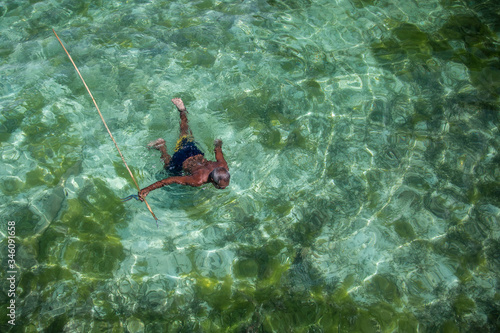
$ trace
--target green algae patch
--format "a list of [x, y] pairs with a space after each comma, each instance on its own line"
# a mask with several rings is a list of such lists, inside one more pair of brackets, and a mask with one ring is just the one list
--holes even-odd
[[222, 311], [226, 309], [230, 306], [231, 293], [231, 289], [233, 282], [232, 278], [230, 276], [226, 276], [222, 281], [217, 280], [217, 279], [200, 276], [196, 276], [196, 286], [195, 291], [198, 298], [205, 301], [213, 308], [219, 311]]
[[43, 290], [53, 285], [59, 281], [69, 280], [73, 280], [74, 276], [72, 272], [67, 268], [56, 265], [48, 265], [46, 266], [42, 266], [31, 272], [26, 274], [23, 278], [22, 282], [23, 289], [26, 289], [26, 291], [39, 289]]
[[375, 2], [375, 0], [351, 0], [351, 1], [357, 9], [358, 8], [363, 8], [367, 6], [373, 6]]
[[414, 315], [409, 313], [403, 313], [400, 315], [398, 315], [397, 320], [397, 330], [394, 331], [402, 332], [415, 333], [419, 332], [420, 323]]
[[80, 199], [67, 199], [67, 208], [61, 215], [59, 220], [53, 222], [50, 226], [39, 238], [39, 257], [42, 261], [58, 263], [61, 258], [72, 269], [88, 276], [99, 277], [109, 277], [125, 256], [120, 240], [116, 235], [116, 223], [123, 219], [125, 212], [123, 206], [104, 182], [98, 179], [89, 179], [90, 183], [82, 193]]
[[[47, 103], [47, 101], [43, 96], [40, 90], [32, 87], [27, 87], [21, 94], [23, 102], [23, 106], [28, 110], [28, 112], [34, 112], [42, 110], [43, 108]], [[27, 116], [31, 115], [32, 114], [28, 113]]]
[[18, 130], [21, 126], [24, 117], [23, 113], [19, 111], [20, 107], [19, 106], [23, 104], [25, 100], [19, 99], [2, 108], [2, 120], [0, 124], [0, 142], [4, 142], [8, 141], [12, 134]]
[[216, 57], [209, 52], [205, 50], [198, 50], [187, 53], [184, 57], [183, 59], [184, 61], [184, 67], [188, 68], [197, 67], [195, 66], [208, 67], [212, 67], [216, 61]]
[[387, 277], [383, 275], [377, 274], [370, 279], [368, 283], [368, 290], [373, 294], [377, 294], [384, 300], [389, 303], [394, 304], [401, 304], [400, 296], [400, 292], [397, 287], [395, 283], [393, 282]]
[[453, 308], [457, 316], [461, 317], [468, 314], [472, 313], [475, 310], [476, 306], [474, 300], [463, 294], [459, 294], [456, 298], [453, 303]]
[[395, 27], [392, 31], [392, 35], [372, 44], [371, 48], [375, 58], [383, 67], [402, 77], [408, 76], [410, 68], [408, 68], [408, 62], [420, 63], [427, 67], [427, 62], [432, 58], [434, 50], [438, 50], [440, 53], [451, 50], [451, 46], [445, 42], [435, 40], [428, 34], [422, 31], [415, 25], [407, 23], [401, 23], [395, 22]]
[[461, 283], [467, 283], [473, 280], [474, 276], [472, 272], [468, 269], [466, 264], [461, 263], [457, 268], [455, 272], [455, 274]]
[[416, 235], [414, 230], [410, 223], [409, 223], [404, 219], [400, 219], [396, 221], [392, 224], [392, 225], [397, 234], [401, 237], [408, 241], [410, 241], [416, 238]]
[[447, 333], [460, 333], [461, 331], [459, 327], [456, 323], [450, 320], [447, 320], [442, 324], [440, 328], [440, 332]]
[[239, 259], [235, 265], [235, 275], [242, 277], [246, 277], [257, 278], [257, 289], [260, 290], [279, 285], [283, 274], [289, 269], [290, 264], [281, 262], [278, 255], [285, 249], [285, 244], [283, 241], [275, 239], [270, 241], [262, 247], [255, 248], [253, 247], [241, 247], [238, 253]]
[[281, 134], [279, 130], [270, 126], [269, 126], [259, 132], [259, 142], [264, 146], [268, 148], [275, 149], [279, 149], [282, 147], [281, 140]]
[[290, 238], [300, 245], [304, 247], [309, 247], [313, 244], [316, 239], [320, 234], [323, 227], [326, 224], [331, 220], [328, 214], [322, 210], [316, 210], [304, 212], [304, 216], [301, 220], [294, 224], [290, 232]]
[[478, 16], [469, 14], [470, 15], [459, 15], [451, 16], [438, 32], [444, 38], [450, 40], [462, 41], [465, 45], [465, 49], [457, 50], [453, 55], [451, 59], [456, 62], [464, 64], [470, 71], [471, 79], [472, 84], [481, 91], [493, 98], [497, 98], [500, 93], [500, 86], [499, 82], [500, 74], [500, 59], [500, 49], [495, 42], [495, 36], [488, 26], [481, 21]]
[[[113, 161], [112, 163], [115, 171], [118, 176], [125, 179], [133, 184], [131, 179], [130, 174], [122, 161], [118, 161]], [[138, 178], [139, 172], [134, 168], [130, 166], [129, 165], [130, 170], [136, 179]]]
[[423, 32], [416, 26], [408, 23], [404, 23], [399, 25], [393, 30], [393, 34], [399, 42], [399, 45], [406, 55], [417, 58], [418, 59], [425, 60], [429, 59], [431, 54], [432, 48], [430, 44], [429, 37], [426, 33]]
[[270, 198], [268, 202], [269, 202], [269, 206], [271, 206], [276, 216], [285, 216], [289, 214], [293, 208], [294, 207], [292, 202], [290, 202], [289, 198], [283, 197], [279, 198]]
[[235, 330], [240, 327], [246, 326], [254, 320], [256, 309], [255, 304], [249, 300], [247, 296], [238, 292], [236, 292], [232, 295], [230, 304], [226, 308], [220, 315], [211, 315], [209, 316], [211, 323], [216, 325], [219, 327], [223, 327], [230, 331]]
[[0, 189], [4, 195], [5, 195], [11, 196], [19, 194], [22, 190], [23, 191], [25, 187], [25, 183], [18, 177], [12, 176], [6, 176], [8, 177], [3, 177], [3, 178], [0, 182]]
[[485, 23], [484, 25], [477, 16], [469, 14], [459, 15], [451, 16], [445, 24], [440, 28], [439, 33], [450, 40], [462, 40], [471, 45], [483, 43], [486, 38], [493, 38], [494, 35]]
[[65, 326], [68, 320], [68, 316], [66, 315], [61, 315], [54, 318], [51, 323], [46, 329], [47, 332], [61, 332], [64, 330], [64, 326]]
[[[417, 64], [431, 72], [433, 71], [434, 57], [446, 61], [451, 61], [465, 65], [469, 70], [471, 83], [488, 99], [496, 100], [500, 93], [500, 49], [495, 42], [495, 36], [487, 25], [483, 23], [477, 16], [470, 14], [451, 16], [436, 33], [431, 34], [423, 31], [416, 25], [404, 22], [392, 21], [393, 28], [390, 35], [383, 38], [379, 41], [371, 44], [371, 49], [375, 58], [382, 67], [401, 77], [410, 80], [415, 80]], [[460, 41], [465, 45], [461, 48], [452, 47], [453, 41]]]
[[308, 141], [302, 134], [299, 128], [296, 128], [291, 131], [286, 140], [286, 146], [290, 148], [296, 148], [307, 149], [308, 147]]
[[113, 271], [117, 269], [120, 262], [125, 258], [125, 255], [121, 244], [110, 244], [99, 240], [91, 242], [85, 241], [76, 243], [73, 249], [73, 256], [70, 258], [66, 256], [69, 266], [73, 269], [81, 272], [89, 276], [93, 276], [97, 277], [102, 276], [112, 276]]
[[236, 277], [241, 278], [253, 278], [257, 276], [258, 272], [258, 265], [256, 261], [252, 259], [243, 259], [245, 260], [240, 260], [235, 263], [234, 270]]
[[110, 322], [118, 321], [119, 317], [112, 305], [113, 303], [110, 298], [111, 298], [111, 294], [104, 292], [98, 292], [92, 299], [93, 303], [93, 307], [99, 319], [104, 320]]
[[30, 142], [25, 144], [27, 150], [36, 161], [37, 165], [31, 170], [26, 173], [26, 180], [25, 189], [29, 189], [38, 186], [44, 185], [49, 187], [53, 187], [60, 183], [61, 179], [66, 180], [69, 175], [74, 175], [79, 173], [80, 169], [81, 157], [79, 153], [81, 150], [82, 140], [68, 134], [66, 129], [71, 126], [68, 120], [62, 116], [55, 116], [56, 123], [49, 126], [42, 123], [38, 124], [35, 120], [31, 121], [32, 125], [23, 126], [22, 128], [26, 135], [26, 140]]
[[279, 284], [283, 275], [289, 268], [289, 264], [283, 264], [276, 258], [272, 258], [266, 262], [264, 267], [261, 266], [259, 271], [261, 279], [258, 284], [259, 287], [271, 287], [275, 286]]
[[302, 84], [302, 88], [304, 89], [309, 100], [314, 99], [316, 99], [318, 103], [322, 103], [325, 99], [325, 95], [320, 84], [315, 80], [309, 79], [311, 80], [307, 80]]
[[232, 123], [237, 126], [243, 128], [248, 128], [249, 124], [257, 133], [264, 129], [269, 130], [275, 127], [273, 124], [280, 124], [283, 126], [289, 126], [295, 119], [288, 114], [283, 102], [275, 100], [272, 89], [257, 89], [248, 94], [242, 93], [221, 101], [221, 108], [225, 110]]
[[29, 184], [34, 187], [42, 185], [53, 185], [55, 177], [52, 175], [51, 171], [46, 168], [42, 167], [38, 165], [33, 169], [26, 174], [26, 183]]
[[[88, 178], [78, 198], [67, 199], [58, 218], [51, 222], [41, 234], [25, 239], [21, 242], [23, 256], [31, 261], [23, 260], [24, 264], [33, 263], [22, 273], [18, 287], [19, 292], [28, 303], [22, 306], [29, 307], [34, 313], [43, 314], [39, 324], [49, 331], [51, 327], [67, 326], [68, 320], [57, 315], [67, 307], [83, 309], [88, 307], [89, 302], [94, 302], [93, 307], [97, 318], [109, 321], [118, 321], [113, 302], [104, 297], [94, 294], [96, 289], [107, 279], [111, 278], [125, 256], [124, 250], [116, 231], [117, 225], [125, 218], [125, 211], [122, 204], [107, 187], [105, 183], [98, 179]], [[38, 301], [34, 303], [30, 295], [38, 295]], [[51, 309], [45, 304], [53, 304]]]
[[406, 52], [397, 41], [389, 39], [385, 39], [380, 42], [374, 43], [371, 47], [374, 54], [376, 60], [385, 68], [395, 72], [402, 70], [404, 67], [403, 61], [405, 61], [407, 56]]

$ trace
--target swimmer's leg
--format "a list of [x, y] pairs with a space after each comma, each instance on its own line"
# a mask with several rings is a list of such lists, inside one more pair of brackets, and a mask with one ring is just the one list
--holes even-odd
[[182, 100], [179, 98], [175, 98], [171, 100], [177, 108], [180, 114], [181, 123], [180, 126], [180, 137], [191, 135], [192, 137], [192, 133], [188, 126], [187, 111]]
[[158, 139], [154, 141], [152, 141], [148, 144], [148, 148], [153, 149], [159, 150], [161, 154], [161, 159], [164, 163], [164, 167], [168, 167], [170, 163], [171, 157], [167, 152], [166, 147], [165, 140], [161, 138]]

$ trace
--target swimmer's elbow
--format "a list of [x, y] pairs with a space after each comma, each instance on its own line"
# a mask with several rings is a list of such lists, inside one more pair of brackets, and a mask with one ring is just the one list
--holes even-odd
[[202, 185], [203, 183], [200, 179], [188, 176], [183, 176], [185, 177], [172, 177], [172, 182], [175, 183], [182, 185], [186, 185], [194, 187], [198, 187]]

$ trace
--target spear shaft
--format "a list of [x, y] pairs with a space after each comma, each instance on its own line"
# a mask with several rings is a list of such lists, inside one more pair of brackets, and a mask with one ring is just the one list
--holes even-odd
[[[114, 138], [109, 128], [106, 123], [102, 114], [91, 92], [79, 70], [69, 53], [58, 36], [54, 29], [52, 29], [54, 34], [74, 67], [85, 87], [94, 104], [105, 127], [109, 135], [114, 143], [117, 150], [122, 160], [132, 179], [138, 190], [140, 190], [139, 186], [127, 164], [124, 157], [119, 148], [117, 143]], [[145, 198], [143, 200], [156, 222], [158, 228], [158, 220]]]

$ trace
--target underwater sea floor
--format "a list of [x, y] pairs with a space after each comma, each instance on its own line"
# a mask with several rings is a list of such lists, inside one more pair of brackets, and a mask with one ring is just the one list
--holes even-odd
[[[1, 256], [0, 331], [5, 332], [496, 332], [500, 327], [500, 175], [499, 138], [500, 50], [500, 5], [493, 1], [254, 0], [232, 1], [67, 1], [5, 1], [0, 4], [0, 172]], [[151, 192], [147, 199], [159, 221], [158, 228], [143, 202], [120, 202], [121, 198], [137, 192], [82, 83], [50, 29], [55, 28], [83, 74], [127, 162], [142, 188], [166, 176], [157, 151], [146, 149], [147, 142], [163, 137], [172, 153], [179, 131], [178, 113], [170, 100], [181, 96], [189, 111], [190, 126], [200, 147], [211, 160], [214, 139], [221, 139], [232, 177], [230, 187], [220, 191], [210, 185], [194, 188], [175, 185]]]

